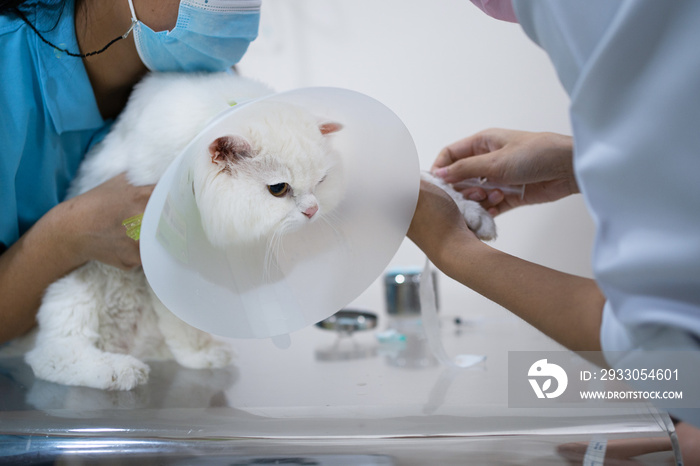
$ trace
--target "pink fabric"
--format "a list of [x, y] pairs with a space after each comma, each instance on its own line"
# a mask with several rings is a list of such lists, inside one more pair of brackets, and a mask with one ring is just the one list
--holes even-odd
[[513, 9], [512, 0], [471, 0], [471, 2], [491, 17], [501, 20], [510, 22], [517, 23], [518, 21]]

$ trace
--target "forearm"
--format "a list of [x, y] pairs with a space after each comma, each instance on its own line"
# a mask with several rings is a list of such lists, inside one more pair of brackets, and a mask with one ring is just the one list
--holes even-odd
[[560, 343], [574, 351], [600, 351], [599, 335], [605, 298], [593, 280], [560, 272], [511, 256], [472, 239], [454, 237], [451, 244], [442, 246], [432, 259], [436, 266], [449, 276], [509, 310]]
[[50, 284], [88, 261], [94, 260], [126, 270], [140, 266], [139, 244], [126, 235], [122, 221], [143, 212], [154, 186], [131, 186], [124, 174], [120, 174], [91, 190], [57, 205], [45, 215], [18, 241], [0, 257], [0, 295], [3, 299], [0, 303], [0, 342], [19, 336], [35, 324], [35, 316], [45, 290]]
[[65, 236], [70, 234], [61, 223], [61, 207], [50, 212], [41, 219], [0, 257], [0, 294], [3, 298], [0, 302], [0, 342], [4, 342], [23, 334], [35, 325], [35, 317], [45, 290], [54, 281], [82, 264], [81, 258], [75, 254], [74, 248]]

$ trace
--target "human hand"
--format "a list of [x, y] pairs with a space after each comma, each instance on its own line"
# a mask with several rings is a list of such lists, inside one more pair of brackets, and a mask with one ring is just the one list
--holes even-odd
[[444, 190], [429, 182], [421, 180], [419, 196], [415, 212], [410, 225], [407, 235], [430, 259], [436, 266], [440, 267], [442, 254], [449, 254], [450, 247], [461, 247], [467, 242], [472, 240], [477, 243], [481, 243], [476, 236], [468, 227], [465, 220], [454, 201]]
[[63, 228], [67, 235], [68, 244], [72, 244], [73, 252], [81, 262], [96, 260], [126, 270], [134, 268], [140, 265], [139, 243], [128, 237], [122, 222], [128, 218], [143, 213], [154, 186], [133, 186], [127, 180], [125, 174], [120, 174], [91, 190], [65, 202]]
[[[573, 172], [573, 156], [572, 139], [568, 136], [552, 133], [537, 133], [500, 129], [489, 129], [458, 141], [444, 148], [439, 154], [431, 170], [435, 174], [451, 184], [467, 198], [478, 202], [494, 216], [521, 205], [532, 204], [554, 201], [579, 191]], [[468, 185], [463, 181], [475, 178], [486, 178], [489, 182], [507, 185], [525, 185], [524, 194], [506, 193], [498, 189], [485, 189], [481, 187]]]

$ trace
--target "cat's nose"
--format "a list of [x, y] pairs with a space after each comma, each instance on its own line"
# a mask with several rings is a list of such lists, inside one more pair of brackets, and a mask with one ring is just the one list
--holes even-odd
[[314, 206], [307, 208], [303, 213], [306, 217], [310, 219], [315, 215], [318, 210], [319, 209], [317, 205], [314, 205]]

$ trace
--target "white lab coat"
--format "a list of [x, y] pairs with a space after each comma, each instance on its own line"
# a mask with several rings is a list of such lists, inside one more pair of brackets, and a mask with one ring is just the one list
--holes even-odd
[[548, 53], [571, 100], [570, 113], [575, 143], [574, 167], [578, 183], [596, 223], [596, 237], [593, 258], [594, 274], [607, 299], [601, 332], [601, 342], [606, 355], [614, 351], [683, 349], [700, 350], [700, 1], [616, 0], [513, 0], [515, 12], [527, 35]]

